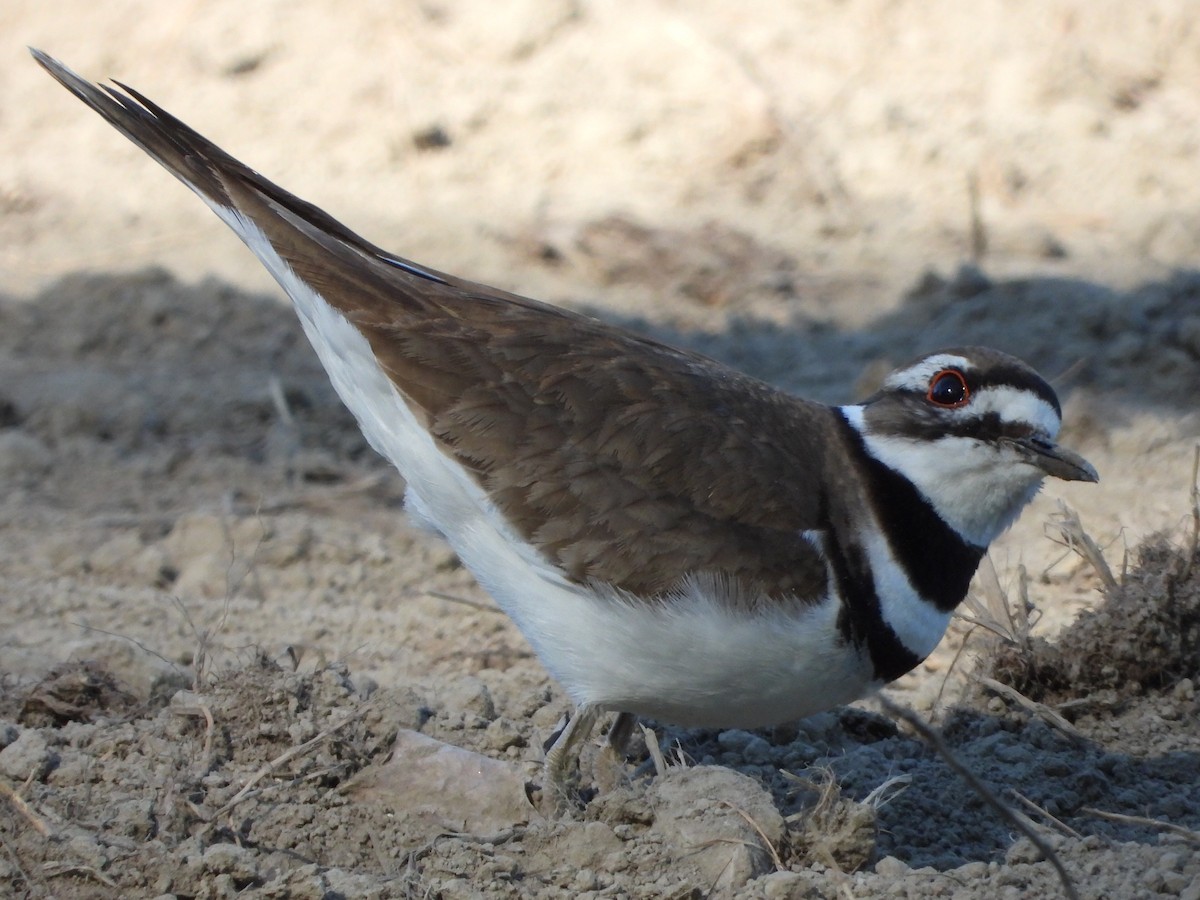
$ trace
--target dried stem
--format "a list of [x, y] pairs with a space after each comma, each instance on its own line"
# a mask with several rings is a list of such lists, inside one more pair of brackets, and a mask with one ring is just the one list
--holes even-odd
[[757, 834], [768, 851], [774, 865], [777, 871], [785, 871], [786, 867], [783, 862], [776, 847], [767, 836], [757, 821], [746, 811], [726, 801], [721, 801], [720, 805], [731, 809], [744, 819]]
[[1060, 513], [1051, 525], [1058, 533], [1060, 542], [1076, 553], [1091, 566], [1104, 585], [1106, 590], [1114, 590], [1120, 586], [1106, 561], [1100, 548], [1084, 529], [1078, 514], [1064, 503], [1060, 503]]
[[0, 780], [0, 793], [29, 823], [39, 834], [48, 839], [55, 839], [55, 832], [49, 826], [6, 781]]
[[1200, 847], [1200, 833], [1176, 824], [1146, 817], [1109, 812], [1089, 807], [1082, 807], [1080, 811], [1089, 815], [1120, 823], [1144, 826], [1160, 829], [1181, 837], [1187, 842]]
[[877, 697], [886, 713], [903, 720], [934, 748], [952, 770], [956, 772], [1002, 819], [1026, 837], [1057, 872], [1068, 900], [1080, 900], [1073, 881], [1056, 853], [1027, 821], [1006, 804], [973, 772], [953, 754], [938, 732], [929, 726], [911, 710], [900, 706], [882, 694]]
[[253, 786], [291, 760], [304, 755], [317, 748], [335, 733], [364, 715], [367, 710], [359, 710], [305, 742], [290, 749], [269, 762], [257, 771], [230, 800], [208, 818], [208, 827], [211, 828], [219, 819], [245, 800], [257, 793], [252, 791]]
[[668, 767], [656, 734], [653, 730], [643, 724], [639, 723], [647, 749], [649, 755], [653, 763], [656, 774], [661, 777], [667, 773]]
[[1179, 580], [1184, 581], [1189, 578], [1200, 547], [1200, 444], [1194, 448], [1194, 455], [1192, 471], [1192, 482], [1190, 490], [1192, 523], [1190, 546], [1186, 554]]
[[1050, 822], [1064, 834], [1069, 837], [1082, 840], [1084, 836], [1038, 805], [1014, 789], [1009, 792], [1025, 806]]
[[979, 683], [990, 690], [1016, 703], [1025, 709], [1076, 740], [1085, 740], [1085, 736], [1067, 720], [1057, 712], [1044, 704], [1034, 701], [1022, 694], [1014, 688], [989, 677], [979, 677]]

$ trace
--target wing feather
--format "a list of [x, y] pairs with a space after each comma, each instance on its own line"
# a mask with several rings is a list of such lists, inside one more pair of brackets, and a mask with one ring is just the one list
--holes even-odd
[[666, 596], [686, 578], [708, 574], [735, 579], [745, 594], [817, 598], [825, 589], [825, 564], [803, 532], [825, 529], [825, 474], [835, 451], [833, 410], [792, 397], [701, 355], [671, 347], [580, 315], [419, 266], [370, 244], [316, 207], [274, 185], [131, 88], [99, 88], [37, 50], [32, 53], [49, 73], [214, 207], [235, 211], [255, 224], [294, 272], [365, 335], [384, 370], [443, 448], [473, 474], [514, 528], [568, 573], [642, 594]]

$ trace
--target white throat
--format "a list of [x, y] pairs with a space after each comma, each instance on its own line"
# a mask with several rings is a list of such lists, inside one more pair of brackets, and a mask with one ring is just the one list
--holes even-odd
[[938, 515], [966, 541], [981, 548], [987, 546], [1010, 526], [1039, 489], [1045, 474], [1000, 449], [973, 438], [949, 435], [933, 440], [870, 433], [861, 405], [839, 407], [845, 418], [861, 435], [868, 453], [891, 469], [909, 480], [926, 499]]

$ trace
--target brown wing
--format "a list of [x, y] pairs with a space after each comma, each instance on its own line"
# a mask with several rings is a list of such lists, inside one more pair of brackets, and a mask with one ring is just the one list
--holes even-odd
[[134, 91], [101, 90], [35, 50], [35, 57], [55, 78], [209, 202], [251, 218], [297, 275], [362, 330], [386, 371], [448, 453], [470, 470], [518, 532], [576, 578], [607, 582], [637, 593], [664, 593], [690, 572], [723, 572], [775, 595], [815, 596], [825, 587], [825, 565], [801, 532], [823, 527], [825, 457], [814, 431], [833, 421], [832, 410], [793, 398], [702, 356], [672, 348], [570, 312], [417, 266], [363, 240], [319, 209], [276, 186]]
[[602, 580], [639, 592], [664, 592], [688, 572], [710, 570], [739, 575], [779, 593], [810, 594], [824, 585], [824, 566], [812, 565], [814, 553], [799, 532], [820, 527], [821, 492], [809, 488], [824, 465], [813, 446], [812, 427], [828, 410], [800, 404], [762, 384], [705, 359], [642, 340], [588, 320], [562, 317], [489, 297], [463, 297], [469, 317], [363, 327], [396, 385], [429, 415], [430, 430], [479, 480], [517, 530], [575, 577]]

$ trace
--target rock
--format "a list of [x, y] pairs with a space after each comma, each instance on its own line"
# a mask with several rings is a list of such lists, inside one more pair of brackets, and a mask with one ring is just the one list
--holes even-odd
[[773, 870], [778, 846], [784, 835], [784, 820], [767, 791], [755, 780], [727, 768], [702, 766], [688, 769], [671, 769], [652, 786], [648, 800], [657, 813], [649, 832], [662, 838], [664, 853], [678, 866], [690, 866], [697, 870], [697, 883], [711, 886], [712, 897], [732, 896], [750, 880]]
[[230, 843], [213, 844], [205, 850], [201, 859], [202, 868], [209, 874], [227, 875], [238, 885], [254, 884], [260, 881], [260, 875], [258, 867], [259, 856], [253, 850]]
[[192, 513], [179, 518], [161, 545], [169, 564], [178, 574], [171, 589], [180, 596], [225, 597], [236, 593], [251, 567], [257, 563], [263, 547], [270, 537], [262, 520], [255, 518], [224, 517], [207, 513]]
[[25, 431], [17, 429], [2, 429], [0, 433], [0, 482], [10, 486], [28, 486], [36, 482], [50, 470], [53, 464], [53, 454], [39, 439]]
[[790, 900], [794, 898], [811, 896], [802, 892], [810, 884], [808, 873], [781, 871], [762, 876], [755, 882], [755, 886], [765, 900]]
[[499, 717], [489, 723], [484, 734], [484, 742], [486, 749], [499, 753], [506, 751], [510, 748], [523, 746], [525, 742], [523, 736], [513, 721], [504, 717]]
[[50, 748], [46, 739], [39, 729], [27, 728], [11, 743], [0, 752], [0, 773], [17, 783], [23, 782], [30, 778], [39, 781], [45, 777], [57, 762], [57, 756]]
[[472, 718], [478, 720], [480, 727], [496, 718], [495, 704], [489, 689], [483, 681], [471, 675], [450, 680], [436, 696], [440, 705], [447, 709], [462, 713], [467, 717], [468, 721]]
[[745, 762], [760, 764], [769, 762], [772, 755], [771, 745], [763, 738], [750, 732], [737, 729], [731, 729], [719, 733], [717, 740], [718, 744], [727, 750], [738, 755]]
[[492, 833], [538, 818], [525, 793], [525, 777], [521, 768], [444, 743], [407, 729], [401, 729], [397, 735], [389, 762], [362, 770], [347, 792], [356, 802], [391, 809], [402, 807], [405, 815], [420, 818], [440, 826], [473, 833]]
[[893, 856], [886, 856], [879, 860], [875, 865], [875, 872], [879, 875], [892, 878], [898, 878], [908, 873], [909, 869], [907, 864]]

